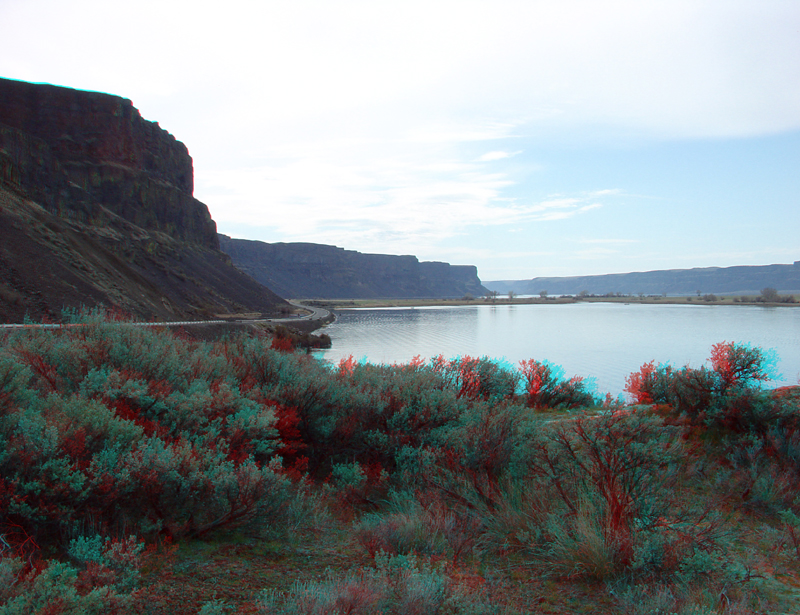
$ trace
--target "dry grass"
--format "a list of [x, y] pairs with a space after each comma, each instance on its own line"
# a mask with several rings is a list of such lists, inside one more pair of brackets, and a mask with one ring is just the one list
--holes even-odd
[[[257, 614], [257, 598], [265, 590], [287, 592], [295, 582], [322, 581], [329, 571], [340, 573], [375, 565], [366, 551], [356, 540], [349, 525], [341, 524], [323, 533], [308, 533], [291, 542], [259, 542], [242, 538], [218, 541], [185, 543], [168, 556], [160, 558], [145, 569], [134, 612], [151, 615], [195, 615], [205, 604], [221, 599], [229, 613]], [[566, 578], [546, 579], [513, 557], [473, 558], [455, 568], [443, 561], [448, 578], [464, 592], [481, 591], [506, 614], [539, 613], [546, 615], [563, 615], [579, 613], [605, 615], [619, 612], [603, 583]]]

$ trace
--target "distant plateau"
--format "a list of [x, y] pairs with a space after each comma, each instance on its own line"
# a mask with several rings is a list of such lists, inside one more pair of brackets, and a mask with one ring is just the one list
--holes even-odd
[[662, 270], [601, 275], [562, 277], [537, 277], [529, 280], [501, 281], [491, 281], [482, 283], [488, 290], [504, 294], [511, 292], [518, 295], [537, 295], [544, 293], [551, 295], [577, 295], [581, 293], [596, 295], [616, 294], [629, 295], [657, 295], [674, 296], [718, 294], [757, 295], [765, 288], [772, 288], [782, 293], [800, 293], [800, 260], [791, 264], [777, 264], [761, 266], [741, 266]]

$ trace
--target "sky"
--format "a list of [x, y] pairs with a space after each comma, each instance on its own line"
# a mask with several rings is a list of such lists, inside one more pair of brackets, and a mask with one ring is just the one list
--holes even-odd
[[699, 267], [791, 263], [800, 256], [800, 0], [618, 0], [436, 1], [190, 1], [0, 0], [0, 77], [109, 93], [128, 98], [147, 120], [155, 121], [187, 146], [194, 162], [195, 196], [207, 205], [221, 232], [234, 237], [272, 242], [315, 242], [371, 253], [416, 255], [419, 259], [476, 265], [482, 281]]

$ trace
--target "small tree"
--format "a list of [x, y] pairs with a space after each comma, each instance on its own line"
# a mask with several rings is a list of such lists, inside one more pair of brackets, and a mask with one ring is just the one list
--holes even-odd
[[724, 392], [734, 387], [749, 388], [758, 387], [759, 383], [770, 380], [774, 359], [758, 347], [753, 347], [746, 344], [738, 344], [731, 342], [724, 342], [713, 345], [711, 353], [710, 362], [714, 371], [719, 377], [719, 390]]
[[541, 290], [539, 294], [542, 299], [546, 299], [548, 296], [548, 291], [546, 290]]
[[656, 365], [651, 361], [627, 378], [625, 390], [632, 395], [635, 404], [666, 404], [696, 424], [720, 426], [740, 432], [763, 428], [770, 415], [771, 404], [764, 405], [765, 398], [758, 398], [761, 384], [777, 377], [774, 371], [776, 359], [773, 354], [756, 347], [730, 342], [722, 342], [713, 346], [710, 359], [711, 369], [704, 367], [697, 369], [686, 367], [675, 369], [668, 365]]
[[567, 380], [562, 378], [563, 374], [563, 369], [546, 361], [541, 362], [534, 360], [522, 360], [520, 365], [528, 406], [532, 408], [558, 408], [562, 409], [595, 406], [597, 402], [589, 390], [587, 382], [579, 376], [575, 376]]
[[761, 290], [761, 297], [764, 302], [772, 303], [780, 301], [780, 297], [778, 292], [775, 288], [767, 287]]

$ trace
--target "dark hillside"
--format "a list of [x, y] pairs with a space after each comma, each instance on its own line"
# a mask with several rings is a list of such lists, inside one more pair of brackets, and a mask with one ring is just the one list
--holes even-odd
[[173, 320], [207, 318], [216, 314], [251, 312], [275, 314], [286, 304], [270, 291], [233, 267], [224, 254], [200, 245], [180, 242], [160, 233], [150, 233], [111, 215], [103, 226], [82, 225], [54, 215], [16, 193], [0, 186], [0, 322], [21, 322], [25, 317], [58, 319], [63, 308], [104, 304], [145, 319]]

